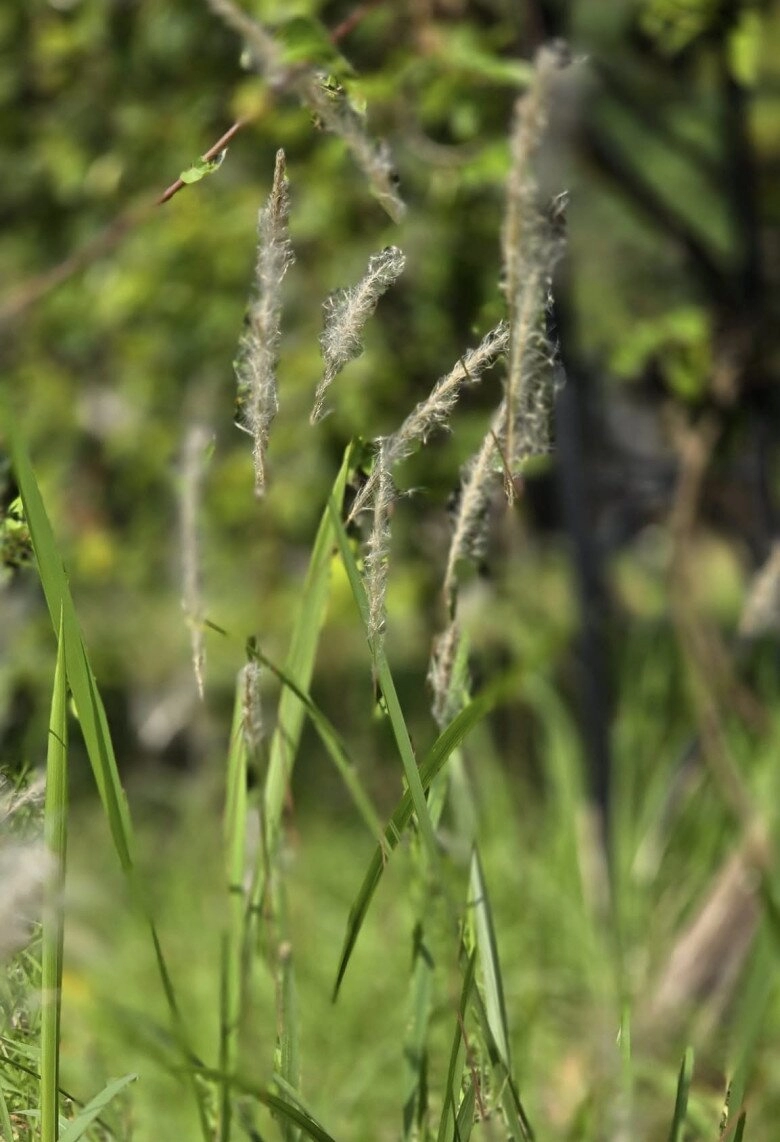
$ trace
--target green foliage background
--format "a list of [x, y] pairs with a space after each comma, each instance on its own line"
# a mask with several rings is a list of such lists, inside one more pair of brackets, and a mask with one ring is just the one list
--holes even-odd
[[[358, 11], [351, 3], [255, 1], [253, 9], [296, 52], [323, 65], [367, 105], [369, 129], [391, 142], [409, 212], [399, 227], [386, 216], [339, 140], [320, 131], [307, 112], [241, 68], [239, 41], [203, 6], [188, 1], [34, 1], [0, 8], [0, 215], [2, 382], [18, 409], [60, 543], [130, 782], [142, 759], [213, 766], [246, 636], [257, 632], [269, 657], [281, 661], [314, 529], [347, 440], [386, 433], [502, 314], [500, 238], [511, 109], [528, 76], [534, 49], [554, 24], [565, 30], [575, 57], [537, 173], [544, 194], [570, 190], [570, 245], [563, 285], [569, 316], [564, 351], [597, 378], [598, 399], [607, 406], [635, 393], [694, 420], [716, 404], [710, 382], [724, 344], [736, 337], [729, 315], [756, 319], [761, 331], [713, 467], [728, 481], [756, 417], [777, 425], [777, 247], [766, 242], [760, 291], [747, 297], [746, 226], [725, 151], [724, 91], [734, 79], [747, 97], [758, 240], [778, 229], [780, 17], [771, 4], [626, 0], [520, 4], [451, 0], [369, 5], [335, 47], [326, 36]], [[652, 808], [663, 805], [662, 781], [690, 735], [693, 719], [666, 591], [664, 553], [670, 540], [664, 505], [643, 540], [607, 552], [607, 577], [616, 617], [609, 636], [616, 714], [613, 735], [638, 848]], [[432, 734], [424, 678], [430, 639], [443, 620], [437, 593], [447, 546], [447, 501], [501, 394], [498, 370], [464, 403], [452, 431], [407, 463], [402, 480], [427, 492], [397, 510], [387, 646], [414, 726], [425, 741]], [[578, 606], [567, 545], [557, 521], [540, 530], [523, 504], [499, 526], [487, 560], [493, 578], [485, 596], [475, 589], [474, 644], [481, 669], [519, 656], [572, 700]], [[252, 280], [257, 212], [267, 196], [277, 147], [288, 153], [295, 263], [286, 280], [279, 413], [270, 442], [271, 493], [260, 506], [253, 499], [249, 441], [233, 426], [235, 383], [232, 366]], [[5, 763], [39, 761], [50, 685], [51, 641], [33, 578], [22, 569], [0, 593], [0, 720]], [[346, 582], [339, 583], [321, 651], [316, 698], [350, 737], [379, 802], [393, 804], [398, 782], [384, 725], [374, 714], [364, 648]], [[177, 502], [183, 434], [195, 418], [215, 434], [202, 519], [206, 613], [232, 636], [208, 635], [208, 702], [196, 711], [186, 624], [181, 613]], [[311, 430], [307, 418], [320, 367], [321, 304], [330, 292], [359, 278], [370, 254], [392, 242], [407, 252], [408, 267], [367, 328], [367, 350], [335, 383], [328, 420]], [[712, 518], [697, 555], [699, 604], [728, 639], [733, 635], [757, 555], [749, 511], [741, 527]], [[551, 997], [516, 979], [510, 999], [528, 1015], [549, 1000], [562, 1027], [576, 1006], [577, 951], [559, 946], [549, 863], [529, 890], [543, 917], [531, 934], [508, 919], [504, 932], [532, 957], [552, 957]], [[532, 800], [551, 785], [534, 725], [546, 720], [531, 702], [495, 724], [488, 747], [520, 785], [492, 787], [498, 799]], [[348, 829], [344, 795], [309, 744], [294, 795], [305, 811], [321, 799]], [[155, 201], [239, 116], [248, 118], [218, 170], [158, 206]], [[690, 806], [684, 822], [692, 851], [716, 862], [735, 833], [715, 797], [705, 825]], [[166, 698], [182, 702], [181, 730], [158, 747], [143, 744], [138, 732], [147, 714]], [[675, 895], [675, 873], [660, 871], [664, 935], [674, 932], [697, 892]], [[504, 848], [487, 855], [504, 886], [503, 914], [510, 917], [519, 879]], [[639, 941], [653, 916], [627, 887], [625, 942]], [[770, 649], [756, 666], [757, 689], [773, 711], [777, 694]], [[763, 748], [747, 732], [738, 746], [747, 769], [755, 760]], [[775, 448], [766, 477], [776, 504], [779, 467]], [[767, 1103], [779, 1096], [774, 1070], [764, 1078]], [[61, 263], [74, 271], [55, 284], [46, 275]], [[541, 825], [529, 825], [531, 847], [544, 848]], [[164, 812], [147, 786], [148, 813]], [[303, 944], [307, 918], [293, 916]]]

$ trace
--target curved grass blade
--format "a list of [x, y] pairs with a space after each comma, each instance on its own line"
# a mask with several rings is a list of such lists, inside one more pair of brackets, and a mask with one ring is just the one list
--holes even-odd
[[472, 853], [470, 876], [469, 908], [471, 909], [479, 954], [487, 1017], [492, 1036], [507, 1071], [511, 1073], [511, 1064], [508, 1025], [496, 938], [489, 898], [479, 855], [475, 847]]
[[[330, 572], [335, 536], [328, 508], [326, 508], [317, 533], [303, 588], [301, 606], [284, 666], [285, 674], [304, 692], [309, 689], [320, 632], [324, 621], [330, 586]], [[288, 686], [283, 691], [279, 702], [277, 726], [271, 742], [268, 773], [264, 791], [264, 824], [268, 835], [267, 848], [270, 853], [275, 852], [284, 800], [302, 729], [305, 706]], [[346, 452], [331, 493], [330, 501], [340, 504], [343, 499], [348, 474], [352, 464], [352, 446]]]
[[256, 647], [251, 646], [248, 653], [276, 676], [283, 685], [293, 693], [307, 714], [321, 741], [333, 762], [366, 825], [379, 844], [384, 847], [384, 827], [360, 781], [357, 768], [350, 757], [344, 740], [332, 723], [308, 695], [285, 670], [278, 667]]
[[[411, 819], [414, 807], [411, 794], [408, 789], [400, 799], [384, 832], [385, 846], [378, 846], [372, 857], [360, 888], [350, 911], [333, 994], [335, 1001], [372, 898], [380, 881], [386, 860], [385, 852], [394, 850]], [[521, 671], [513, 671], [494, 682], [468, 703], [439, 736], [420, 765], [419, 776], [422, 786], [426, 790], [471, 729], [489, 713], [492, 708], [515, 691]]]
[[49, 729], [46, 770], [46, 788], [44, 810], [44, 831], [46, 846], [54, 865], [47, 882], [42, 925], [41, 994], [40, 1120], [41, 1142], [56, 1142], [59, 1124], [58, 1107], [61, 993], [64, 927], [62, 896], [64, 887], [67, 832], [67, 691], [62, 616], [60, 620]]
[[[448, 1069], [444, 1102], [437, 1135], [437, 1142], [448, 1142], [461, 1137], [459, 1122], [461, 1106], [459, 1106], [461, 1087], [466, 1064], [466, 1044], [464, 1030], [466, 1017], [471, 1001], [475, 977], [476, 952], [469, 956], [464, 975]], [[473, 1124], [473, 1113], [475, 1094], [472, 1082], [470, 1090], [471, 1098], [470, 1120]]]
[[369, 604], [363, 583], [352, 553], [346, 532], [339, 516], [339, 507], [332, 497], [330, 503], [331, 517], [340, 553], [370, 646], [376, 675], [382, 692], [420, 830], [433, 868], [438, 866], [439, 852], [414, 752], [387, 659], [379, 640], [373, 640], [368, 637], [370, 627]]
[[216, 1068], [198, 1067], [194, 1073], [204, 1080], [218, 1084], [227, 1084], [238, 1094], [248, 1096], [265, 1106], [276, 1116], [299, 1128], [315, 1142], [336, 1142], [333, 1138], [305, 1107], [297, 1092], [292, 1091], [279, 1075], [274, 1077], [274, 1084], [290, 1096], [284, 1098], [275, 1093], [268, 1087], [261, 1086], [237, 1075], [230, 1075]]
[[692, 1047], [688, 1047], [685, 1052], [679, 1074], [674, 1111], [669, 1136], [669, 1142], [682, 1142], [686, 1119], [688, 1099], [693, 1069], [694, 1055]]
[[137, 1074], [131, 1073], [112, 1081], [81, 1110], [77, 1116], [60, 1136], [60, 1142], [77, 1142], [105, 1108], [121, 1091], [138, 1078]]
[[[107, 719], [76, 613], [68, 582], [30, 460], [7, 401], [0, 398], [0, 410], [5, 418], [11, 462], [22, 500], [44, 594], [55, 634], [61, 626], [66, 678], [76, 710], [82, 735], [116, 853], [137, 907], [146, 920], [161, 982], [174, 1029], [183, 1055], [190, 1053], [173, 986], [156, 927], [144, 898], [134, 864], [132, 827], [124, 790], [120, 779]], [[210, 1136], [202, 1094], [194, 1090], [204, 1139]]]
[[743, 1111], [740, 1115], [737, 1124], [734, 1135], [734, 1142], [743, 1142], [744, 1133], [746, 1124], [746, 1112]]

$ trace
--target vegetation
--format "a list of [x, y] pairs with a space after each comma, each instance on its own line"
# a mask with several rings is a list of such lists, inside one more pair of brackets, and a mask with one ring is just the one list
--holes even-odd
[[1, 15], [7, 181], [0, 198], [14, 224], [0, 240], [10, 282], [0, 300], [5, 346], [0, 412], [3, 450], [0, 718], [0, 1134], [3, 1138], [404, 1139], [772, 1139], [780, 1099], [775, 972], [780, 926], [776, 838], [780, 563], [776, 541], [776, 274], [762, 236], [778, 210], [771, 177], [780, 17], [762, 3], [590, 2], [345, 4], [322, 0], [94, 5], [39, 2]]

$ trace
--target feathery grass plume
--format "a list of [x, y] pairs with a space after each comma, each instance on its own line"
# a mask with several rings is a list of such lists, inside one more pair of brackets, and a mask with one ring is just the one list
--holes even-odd
[[[503, 288], [507, 304], [511, 334], [506, 391], [505, 429], [504, 434], [507, 459], [513, 471], [527, 456], [548, 450], [549, 380], [543, 375], [550, 353], [544, 327], [544, 317], [553, 269], [561, 248], [559, 228], [541, 214], [537, 200], [538, 190], [533, 171], [533, 164], [546, 127], [556, 76], [568, 60], [560, 45], [542, 47], [535, 58], [533, 81], [516, 103], [510, 144], [511, 166], [507, 183], [505, 218], [502, 232]], [[513, 485], [511, 479], [507, 481], [507, 497], [512, 501]]]
[[384, 141], [373, 139], [366, 130], [365, 117], [351, 102], [347, 92], [321, 71], [304, 65], [286, 65], [280, 45], [261, 23], [249, 16], [231, 0], [208, 0], [209, 7], [229, 27], [243, 37], [256, 69], [276, 88], [292, 92], [311, 112], [316, 122], [329, 132], [341, 138], [366, 177], [375, 196], [394, 222], [400, 222], [406, 209], [397, 189], [397, 176], [388, 145]]
[[370, 258], [366, 272], [355, 287], [336, 290], [324, 303], [324, 328], [320, 340], [324, 365], [323, 374], [317, 389], [310, 420], [313, 425], [323, 417], [325, 396], [329, 386], [346, 364], [360, 355], [363, 350], [361, 335], [364, 325], [375, 309], [379, 299], [401, 274], [407, 260], [398, 247], [389, 246]]
[[182, 606], [190, 631], [192, 661], [199, 698], [204, 698], [205, 645], [203, 624], [204, 614], [198, 528], [198, 519], [202, 485], [208, 449], [211, 441], [211, 435], [203, 425], [192, 424], [185, 438], [183, 453], [179, 502], [179, 520], [183, 586]]
[[458, 621], [454, 617], [444, 630], [434, 638], [433, 646], [428, 671], [427, 680], [433, 696], [432, 714], [441, 731], [459, 711], [457, 700], [453, 692], [453, 682], [454, 670], [460, 645], [461, 633]]
[[272, 189], [267, 202], [258, 215], [258, 244], [255, 275], [256, 294], [248, 315], [248, 326], [241, 340], [235, 367], [238, 385], [239, 423], [253, 438], [253, 459], [255, 478], [255, 496], [263, 497], [266, 485], [265, 458], [271, 426], [278, 410], [278, 399], [276, 369], [280, 337], [281, 303], [280, 289], [284, 276], [295, 259], [288, 234], [289, 200], [285, 155], [281, 149], [277, 152]]
[[478, 452], [463, 466], [457, 511], [455, 516], [442, 589], [448, 616], [448, 626], [435, 638], [428, 673], [428, 681], [433, 697], [432, 711], [437, 724], [443, 728], [459, 711], [461, 704], [453, 689], [454, 670], [460, 649], [461, 631], [458, 615], [458, 569], [462, 561], [479, 559], [485, 543], [490, 496], [498, 475], [497, 459], [502, 462], [503, 446], [502, 437], [506, 424], [506, 394], [495, 412]]
[[352, 104], [346, 91], [342, 87], [323, 82], [323, 76], [316, 73], [309, 78], [305, 101], [312, 109], [325, 130], [341, 138], [351, 153], [357, 165], [366, 176], [376, 199], [394, 222], [401, 223], [407, 207], [397, 190], [398, 178], [389, 145], [383, 140], [375, 140], [368, 134], [365, 124], [365, 116]]
[[368, 539], [364, 565], [366, 589], [369, 602], [369, 616], [368, 633], [371, 641], [381, 642], [385, 626], [385, 604], [387, 585], [387, 568], [390, 545], [390, 518], [395, 492], [393, 481], [383, 442], [380, 443], [374, 471], [377, 475], [372, 528]]
[[0, 882], [2, 889], [0, 896], [0, 963], [12, 956], [29, 939], [32, 926], [41, 903], [43, 888], [53, 869], [52, 859], [43, 840], [26, 836], [25, 817], [39, 815], [45, 785], [41, 779], [22, 791], [15, 791], [6, 779], [0, 777]]
[[456, 607], [458, 565], [462, 560], [479, 558], [484, 544], [490, 493], [497, 475], [496, 457], [501, 445], [501, 435], [506, 423], [506, 395], [494, 414], [491, 424], [477, 453], [468, 461], [463, 470], [457, 513], [455, 517], [442, 590], [450, 619], [454, 618]]
[[264, 725], [261, 696], [262, 666], [256, 659], [252, 659], [242, 668], [242, 730], [249, 757], [253, 762], [257, 758], [264, 736]]
[[[468, 350], [449, 373], [437, 381], [428, 397], [417, 405], [394, 434], [384, 440], [381, 445], [389, 469], [411, 454], [418, 443], [425, 443], [434, 430], [446, 426], [462, 389], [467, 384], [476, 384], [485, 370], [493, 364], [498, 355], [505, 351], [509, 343], [509, 328], [507, 323], [502, 321], [486, 335], [477, 348]], [[381, 474], [378, 463], [355, 499], [350, 514], [350, 520], [354, 520], [374, 494]]]

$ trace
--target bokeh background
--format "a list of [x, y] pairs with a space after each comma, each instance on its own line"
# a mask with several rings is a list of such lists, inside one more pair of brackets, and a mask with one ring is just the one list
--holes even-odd
[[[253, 9], [291, 47], [341, 79], [366, 104], [370, 131], [390, 141], [409, 212], [398, 226], [387, 217], [339, 139], [322, 132], [307, 111], [241, 67], [241, 43], [204, 5], [176, 0], [32, 0], [0, 9], [1, 381], [15, 403], [65, 560], [132, 799], [150, 841], [150, 861], [175, 943], [177, 909], [192, 905], [178, 862], [165, 863], [167, 829], [199, 863], [216, 797], [236, 673], [249, 634], [281, 662], [318, 518], [347, 442], [388, 433], [502, 314], [500, 239], [512, 109], [540, 44], [562, 37], [574, 58], [559, 86], [536, 173], [543, 198], [568, 191], [568, 250], [554, 285], [565, 384], [555, 396], [553, 451], [529, 467], [515, 507], [496, 502], [487, 550], [466, 595], [477, 682], [519, 659], [544, 683], [498, 713], [484, 732], [483, 807], [514, 822], [492, 857], [509, 950], [526, 946], [518, 914], [538, 904], [534, 963], [566, 956], [554, 929], [555, 884], [522, 880], [518, 853], [536, 848], [561, 791], [551, 773], [551, 745], [577, 761], [585, 795], [623, 845], [624, 940], [659, 987], [675, 941], [746, 836], [711, 768], [725, 750], [752, 797], [772, 803], [778, 707], [779, 558], [780, 16], [776, 5], [748, 0], [404, 0], [371, 3], [255, 0]], [[443, 619], [439, 594], [458, 470], [480, 442], [501, 392], [499, 368], [464, 399], [451, 427], [406, 463], [395, 517], [387, 644], [409, 720], [421, 742], [433, 734], [425, 677], [431, 640]], [[269, 190], [277, 147], [287, 151], [295, 264], [285, 280], [279, 415], [270, 438], [270, 495], [260, 504], [252, 496], [251, 443], [235, 426], [234, 359], [252, 283], [257, 213]], [[0, 597], [0, 758], [13, 772], [41, 763], [44, 753], [54, 648], [35, 574], [8, 552]], [[349, 740], [364, 779], [383, 810], [395, 804], [401, 781], [388, 730], [375, 708], [364, 640], [346, 583], [337, 582], [312, 693]], [[339, 933], [352, 895], [326, 825], [356, 829], [348, 799], [313, 736], [305, 739], [292, 793], [295, 842], [319, 871], [302, 874], [301, 900], [331, 901], [324, 923]], [[335, 382], [328, 419], [309, 427], [325, 297], [360, 277], [370, 254], [391, 243], [406, 251], [407, 269], [368, 325], [365, 351]], [[184, 614], [178, 518], [184, 438], [194, 422], [213, 435], [200, 519], [206, 616], [226, 633], [207, 631], [206, 701], [197, 700]], [[570, 1103], [538, 1096], [552, 1122], [570, 1123], [593, 1076], [592, 1054], [556, 1053]], [[574, 1000], [576, 970], [559, 964], [556, 1013], [528, 1056], [542, 1062], [548, 1043], [589, 1022]], [[244, 119], [219, 170], [158, 206], [160, 194], [238, 119]], [[101, 843], [87, 763], [74, 771], [74, 797], [84, 815], [73, 861], [89, 864]], [[399, 979], [409, 936], [388, 903], [376, 947], [399, 943]], [[517, 1014], [543, 1002], [520, 968], [509, 991]], [[762, 1106], [780, 1097], [778, 1059], [763, 1069]], [[682, 1033], [670, 1018], [662, 1055], [673, 1060]], [[354, 1090], [338, 1112], [361, 1135]], [[707, 1026], [727, 1029], [728, 989]], [[713, 1046], [712, 1091], [726, 1065]], [[301, 944], [327, 937], [307, 929], [302, 905]], [[726, 986], [716, 971], [700, 1001]], [[16, 494], [5, 466], [4, 505]]]

